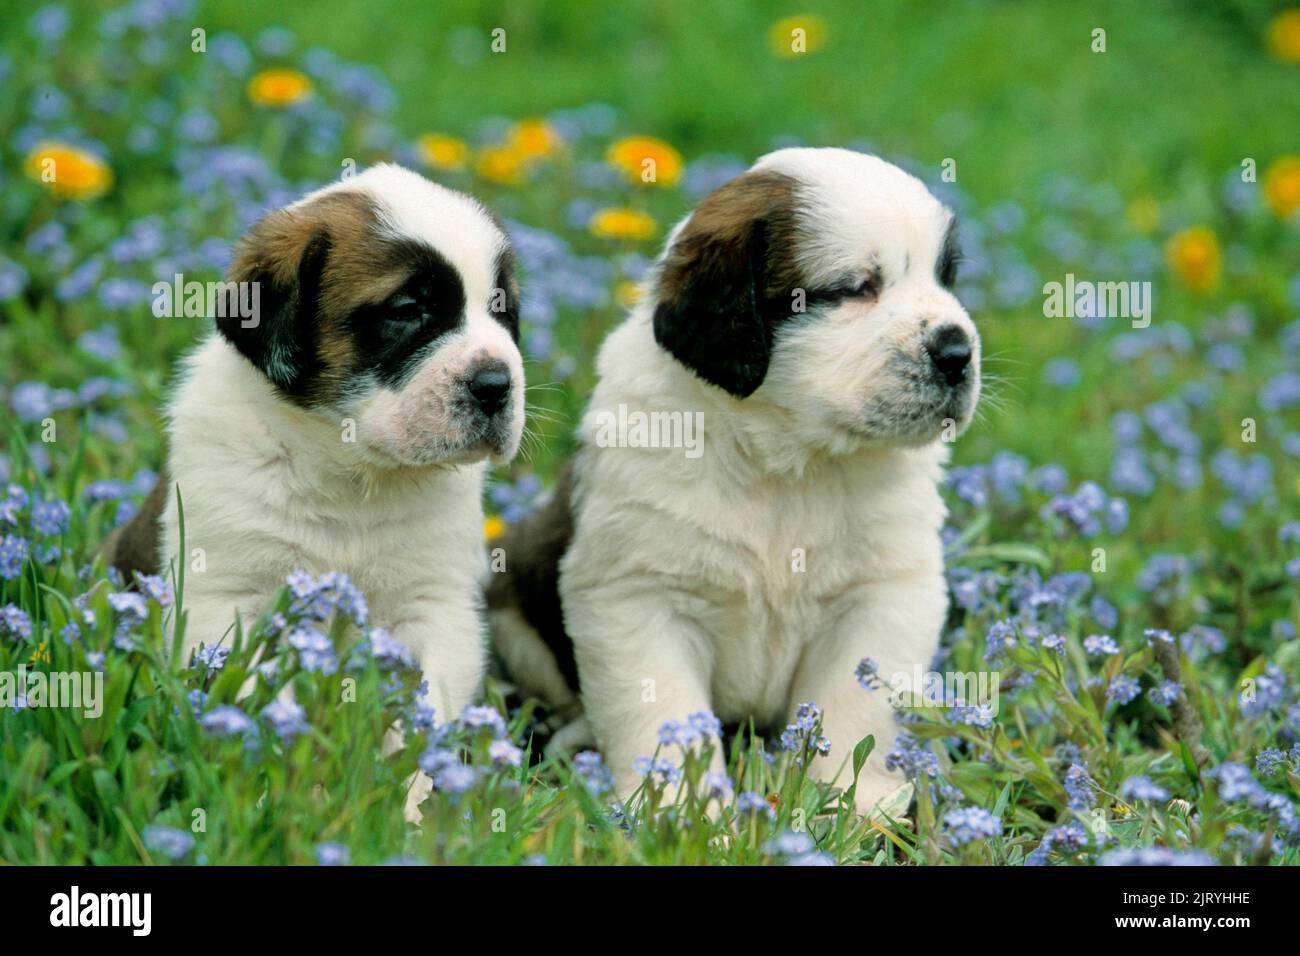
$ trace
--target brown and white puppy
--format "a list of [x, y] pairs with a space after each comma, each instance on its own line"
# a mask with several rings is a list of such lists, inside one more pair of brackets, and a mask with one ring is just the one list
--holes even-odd
[[[256, 285], [260, 310], [252, 319], [227, 314], [186, 362], [168, 409], [170, 454], [165, 474], [140, 514], [107, 545], [110, 560], [123, 571], [159, 571], [184, 560], [188, 647], [222, 641], [238, 613], [248, 624], [293, 570], [346, 572], [365, 595], [372, 619], [412, 650], [430, 684], [431, 700], [444, 720], [457, 716], [479, 688], [485, 662], [481, 605], [483, 556], [481, 491], [486, 462], [510, 460], [517, 450], [523, 422], [523, 372], [518, 340], [518, 293], [508, 237], [479, 203], [397, 166], [379, 165], [268, 214], [239, 242], [226, 282]], [[186, 552], [181, 554], [176, 490], [183, 498]]]
[[[886, 678], [929, 668], [947, 603], [939, 533], [946, 513], [937, 487], [950, 438], [970, 422], [979, 392], [978, 334], [951, 290], [956, 264], [953, 216], [917, 179], [876, 158], [836, 148], [779, 150], [709, 196], [674, 230], [637, 306], [599, 352], [599, 383], [583, 420], [572, 480], [562, 482], [550, 505], [504, 540], [507, 570], [489, 584], [489, 617], [497, 646], [519, 684], [574, 712], [579, 684], [587, 722], [625, 795], [640, 782], [632, 762], [656, 750], [660, 725], [701, 711], [777, 729], [807, 700], [821, 705], [832, 752], [812, 765], [828, 781], [845, 784], [855, 744], [871, 733], [879, 742], [858, 783], [857, 803], [865, 813], [905, 782], [883, 766], [894, 731], [888, 693], [864, 691], [854, 675], [860, 661], [873, 657]], [[672, 441], [686, 422], [702, 424], [702, 442]], [[579, 722], [566, 730], [571, 745], [584, 735]]]

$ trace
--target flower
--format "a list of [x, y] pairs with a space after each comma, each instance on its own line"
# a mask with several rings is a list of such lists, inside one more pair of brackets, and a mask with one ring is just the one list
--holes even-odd
[[426, 134], [419, 137], [416, 142], [417, 151], [424, 164], [434, 170], [453, 172], [465, 169], [470, 153], [468, 145], [463, 141], [453, 137], [437, 134]]
[[1277, 13], [1270, 22], [1267, 31], [1267, 39], [1269, 48], [1276, 57], [1287, 62], [1300, 63], [1300, 7], [1285, 8]]
[[311, 96], [313, 88], [311, 80], [304, 73], [288, 68], [276, 68], [261, 71], [253, 76], [247, 84], [247, 92], [250, 99], [255, 104], [280, 108], [300, 102]]
[[14, 640], [23, 640], [29, 638], [32, 633], [32, 626], [29, 615], [15, 604], [8, 604], [0, 608], [0, 635], [4, 635]]
[[1109, 635], [1090, 635], [1084, 639], [1083, 646], [1086, 653], [1090, 656], [1098, 656], [1111, 655], [1120, 653], [1120, 648]]
[[1003, 828], [1000, 819], [986, 809], [979, 807], [966, 807], [952, 810], [945, 814], [944, 821], [947, 832], [958, 845], [963, 845], [980, 840], [1000, 836]]
[[506, 524], [499, 516], [488, 516], [484, 522], [484, 536], [485, 540], [490, 541], [502, 535], [506, 529]]
[[1122, 705], [1128, 704], [1140, 694], [1140, 685], [1137, 679], [1127, 675], [1121, 674], [1113, 678], [1106, 691], [1106, 696], [1110, 699]]
[[810, 13], [781, 19], [772, 24], [768, 31], [768, 39], [771, 50], [779, 57], [790, 58], [820, 50], [825, 45], [826, 25], [822, 17]]
[[350, 849], [344, 845], [332, 842], [318, 844], [315, 852], [316, 860], [319, 866], [347, 866], [350, 861]]
[[172, 860], [179, 860], [189, 853], [194, 844], [193, 837], [184, 831], [173, 827], [151, 824], [142, 829], [141, 836], [146, 847], [162, 854]]
[[1166, 790], [1153, 782], [1150, 778], [1144, 775], [1138, 775], [1129, 778], [1122, 783], [1120, 790], [1121, 796], [1127, 799], [1137, 801], [1162, 801], [1168, 798], [1168, 794]]
[[1176, 850], [1164, 847], [1140, 847], [1138, 848], [1119, 848], [1105, 853], [1097, 862], [1102, 866], [1209, 866], [1216, 865], [1214, 860], [1202, 850]]
[[1278, 218], [1286, 219], [1292, 216], [1300, 206], [1300, 155], [1291, 154], [1279, 157], [1271, 163], [1265, 173], [1263, 183], [1265, 198], [1270, 208]]
[[205, 731], [215, 736], [229, 737], [256, 732], [256, 726], [250, 717], [238, 708], [231, 705], [222, 705], [215, 708], [200, 719], [200, 724]]
[[647, 213], [626, 207], [600, 209], [592, 216], [588, 226], [590, 232], [598, 238], [644, 240], [653, 236], [657, 228], [657, 222]]
[[286, 741], [308, 729], [303, 708], [292, 700], [278, 698], [262, 709], [261, 714], [271, 725], [276, 734]]
[[522, 152], [507, 145], [488, 146], [480, 150], [475, 159], [475, 171], [481, 177], [496, 184], [512, 186], [522, 183], [526, 169], [526, 157]]
[[1221, 259], [1218, 241], [1213, 230], [1205, 226], [1196, 226], [1182, 231], [1171, 237], [1166, 244], [1166, 257], [1175, 274], [1193, 292], [1204, 292], [1214, 287], [1219, 280]]
[[522, 758], [522, 751], [508, 740], [494, 740], [489, 746], [488, 750], [489, 756], [493, 764], [500, 767], [508, 766], [513, 767], [520, 767]]
[[643, 136], [632, 136], [617, 140], [607, 149], [606, 158], [609, 163], [622, 172], [629, 181], [649, 185], [670, 186], [676, 184], [682, 173], [683, 164], [681, 154], [668, 143], [653, 137]]
[[23, 168], [30, 177], [46, 186], [52, 194], [62, 199], [88, 200], [98, 197], [108, 190], [113, 182], [113, 171], [101, 158], [86, 150], [62, 142], [43, 142], [28, 154]]
[[516, 151], [526, 159], [534, 159], [551, 155], [561, 146], [563, 141], [558, 132], [550, 123], [540, 119], [526, 119], [512, 126], [507, 138], [507, 146]]

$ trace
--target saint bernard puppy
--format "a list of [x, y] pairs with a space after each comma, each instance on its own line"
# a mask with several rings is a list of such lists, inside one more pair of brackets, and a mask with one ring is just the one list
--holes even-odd
[[[227, 640], [237, 613], [249, 625], [294, 569], [348, 573], [367, 598], [372, 622], [387, 629], [412, 651], [430, 685], [431, 701], [445, 720], [458, 715], [478, 690], [485, 665], [481, 589], [484, 574], [482, 488], [487, 460], [508, 461], [518, 449], [524, 417], [523, 369], [518, 340], [518, 293], [511, 246], [499, 225], [478, 202], [397, 166], [383, 164], [322, 189], [259, 220], [237, 246], [226, 282], [257, 283], [260, 310], [251, 320], [227, 314], [186, 362], [167, 412], [170, 454], [166, 470], [139, 514], [105, 544], [108, 559], [128, 577], [136, 570], [155, 573], [185, 561], [186, 647]], [[181, 554], [176, 490], [183, 502], [185, 553]]]
[[[655, 751], [662, 723], [708, 709], [727, 721], [780, 729], [803, 701], [820, 704], [832, 753], [813, 762], [813, 772], [843, 787], [857, 741], [873, 733], [878, 743], [861, 775], [856, 800], [864, 814], [905, 783], [883, 764], [895, 732], [888, 692], [863, 690], [854, 671], [869, 656], [883, 677], [928, 670], [948, 607], [940, 535], [946, 512], [938, 488], [950, 441], [972, 418], [980, 388], [978, 331], [952, 291], [958, 257], [953, 216], [918, 180], [878, 158], [840, 149], [784, 149], [762, 158], [753, 168], [708, 196], [672, 233], [631, 315], [604, 343], [598, 359], [599, 381], [580, 428], [580, 452], [548, 505], [502, 540], [506, 569], [489, 583], [489, 619], [500, 654], [522, 688], [550, 699], [569, 718], [581, 710], [625, 797], [640, 783], [632, 762]], [[703, 446], [685, 450], [611, 434], [610, 423], [638, 416], [653, 423], [701, 415]], [[577, 721], [564, 731], [576, 743], [584, 729]]]

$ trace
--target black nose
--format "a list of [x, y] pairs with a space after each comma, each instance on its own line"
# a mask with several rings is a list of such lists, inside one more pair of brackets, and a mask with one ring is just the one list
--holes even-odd
[[935, 367], [948, 385], [953, 386], [962, 381], [972, 356], [972, 350], [968, 337], [962, 329], [955, 325], [947, 325], [936, 330], [926, 342], [926, 349]]
[[484, 414], [491, 416], [501, 409], [508, 399], [511, 387], [511, 378], [508, 370], [504, 364], [497, 363], [485, 366], [477, 370], [467, 383], [467, 389]]

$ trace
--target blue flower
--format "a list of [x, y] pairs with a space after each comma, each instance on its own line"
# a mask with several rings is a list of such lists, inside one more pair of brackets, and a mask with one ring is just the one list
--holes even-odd
[[1001, 836], [1003, 828], [1000, 819], [986, 809], [979, 807], [966, 807], [951, 810], [944, 815], [945, 830], [958, 845], [965, 845], [976, 841]]
[[321, 866], [347, 866], [350, 862], [350, 849], [342, 844], [334, 842], [326, 842], [318, 845], [315, 850], [316, 863]]
[[32, 626], [30, 618], [25, 611], [13, 604], [8, 604], [0, 608], [0, 635], [4, 635], [13, 640], [24, 640], [30, 637], [32, 633]]
[[187, 855], [194, 846], [193, 837], [185, 831], [169, 826], [152, 824], [145, 827], [140, 833], [146, 848], [160, 853], [174, 861], [179, 860]]
[[237, 707], [230, 705], [221, 705], [201, 717], [200, 724], [205, 731], [215, 736], [226, 737], [256, 734], [256, 726], [250, 717]]
[[1106, 693], [1107, 698], [1121, 705], [1127, 705], [1140, 694], [1141, 688], [1138, 680], [1127, 675], [1121, 674], [1113, 678], [1107, 688]]
[[305, 720], [305, 710], [293, 700], [278, 698], [263, 708], [261, 714], [271, 725], [277, 735], [287, 741], [295, 736], [308, 730], [309, 726]]
[[1117, 848], [1103, 854], [1098, 863], [1103, 866], [1212, 866], [1217, 865], [1215, 860], [1202, 850], [1176, 850], [1164, 847]]
[[1122, 783], [1120, 790], [1121, 796], [1127, 799], [1137, 801], [1162, 801], [1168, 799], [1168, 794], [1166, 790], [1153, 782], [1150, 778], [1144, 775], [1138, 775], [1129, 778]]

